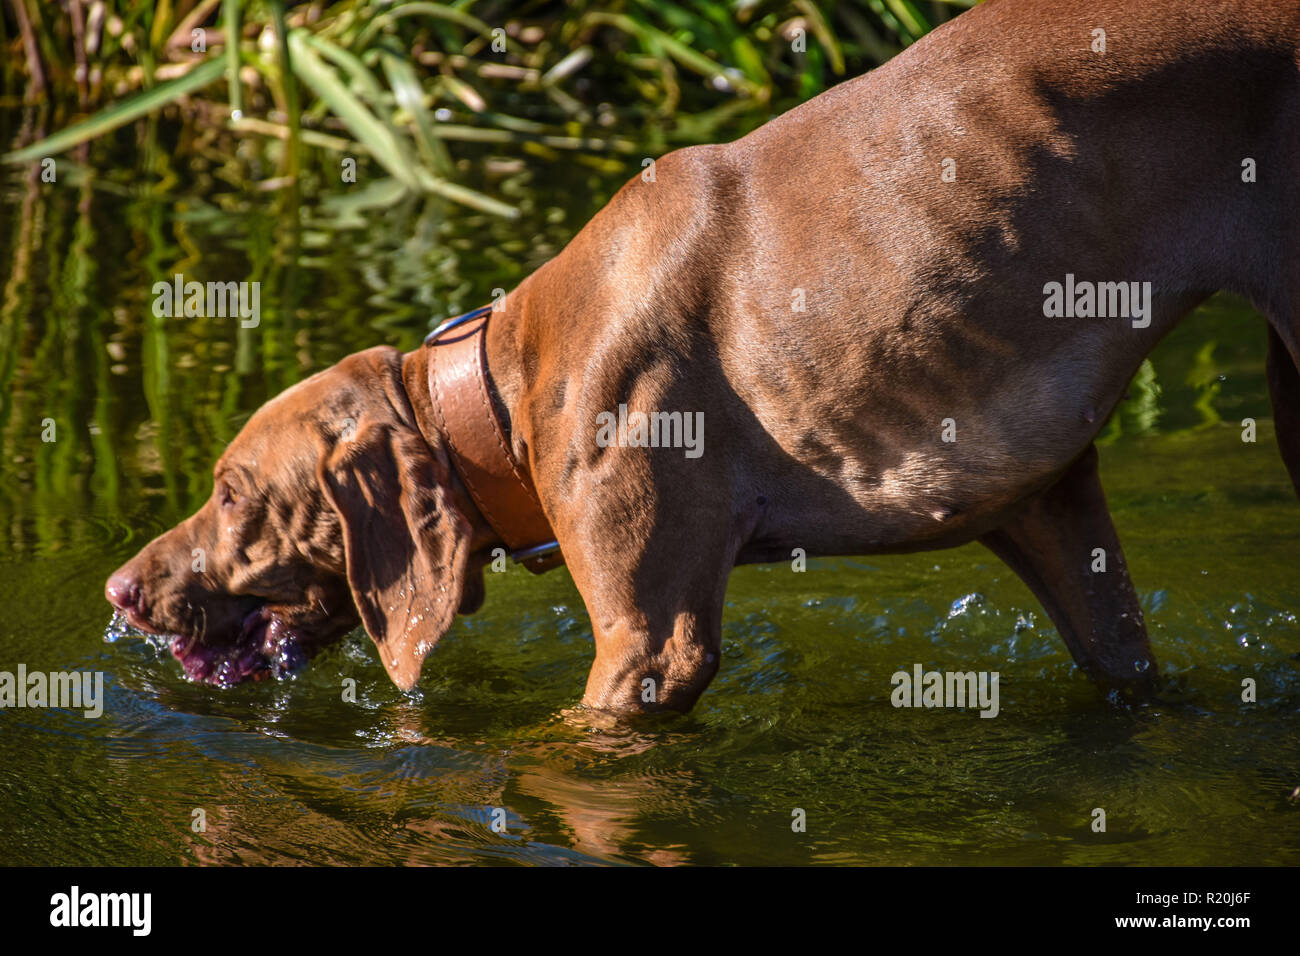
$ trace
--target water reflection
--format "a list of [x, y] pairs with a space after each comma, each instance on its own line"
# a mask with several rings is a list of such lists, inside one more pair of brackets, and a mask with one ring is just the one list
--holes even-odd
[[[810, 562], [805, 575], [780, 565], [737, 570], [728, 593], [722, 674], [689, 718], [618, 726], [576, 707], [592, 656], [591, 630], [568, 574], [507, 573], [491, 581], [484, 611], [458, 623], [428, 662], [419, 694], [401, 695], [388, 680], [364, 634], [353, 634], [292, 679], [220, 691], [186, 682], [165, 648], [135, 636], [104, 644], [103, 577], [148, 539], [186, 515], [210, 492], [211, 465], [248, 415], [274, 393], [351, 352], [382, 343], [410, 349], [436, 320], [485, 302], [552, 256], [626, 175], [516, 160], [481, 165], [525, 216], [515, 223], [393, 194], [379, 182], [328, 195], [249, 196], [219, 188], [215, 172], [179, 168], [151, 131], [137, 161], [85, 151], [55, 185], [6, 169], [0, 228], [0, 666], [104, 670], [108, 705], [100, 722], [55, 710], [6, 715], [0, 731], [0, 847], [9, 863], [808, 863], [1300, 862], [1294, 826], [1300, 696], [1296, 503], [1274, 447], [1263, 374], [1264, 324], [1238, 301], [1212, 299], [1145, 363], [1103, 440], [1103, 475], [1168, 682], [1157, 704], [1129, 712], [1100, 705], [1031, 596], [978, 547], [936, 555]], [[890, 673], [912, 662], [1003, 672], [1000, 717], [891, 709]], [[175, 275], [262, 283], [262, 322], [254, 329], [224, 318], [159, 319], [151, 308], [152, 284]], [[1243, 446], [1236, 423], [1248, 415], [1260, 421], [1259, 444]], [[1108, 810], [1108, 836], [1094, 838], [1089, 813]], [[1257, 700], [1241, 700], [1246, 678], [1257, 682]], [[795, 810], [806, 812], [807, 831], [791, 829]]]

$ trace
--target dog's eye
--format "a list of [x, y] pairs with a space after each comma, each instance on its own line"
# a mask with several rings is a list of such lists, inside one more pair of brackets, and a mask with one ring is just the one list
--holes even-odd
[[239, 492], [228, 483], [223, 482], [220, 488], [220, 500], [223, 507], [232, 507], [239, 502], [241, 496]]

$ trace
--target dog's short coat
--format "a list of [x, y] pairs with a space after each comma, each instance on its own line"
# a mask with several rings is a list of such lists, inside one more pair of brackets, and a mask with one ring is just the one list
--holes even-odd
[[[789, 560], [794, 548], [821, 555], [914, 551], [982, 541], [1015, 570], [1044, 604], [1080, 667], [1106, 688], [1143, 692], [1157, 676], [1140, 609], [1103, 496], [1093, 441], [1143, 359], [1182, 315], [1220, 288], [1247, 296], [1269, 319], [1268, 375], [1283, 460], [1300, 488], [1300, 6], [1267, 0], [993, 0], [959, 16], [871, 74], [844, 83], [731, 144], [677, 150], [631, 180], [564, 250], [510, 293], [488, 324], [487, 353], [497, 402], [589, 611], [597, 649], [584, 702], [615, 711], [690, 708], [718, 669], [725, 584], [735, 563]], [[364, 622], [396, 684], [408, 688], [456, 612], [476, 609], [495, 536], [466, 494], [437, 437], [427, 434], [426, 352], [371, 348], [297, 385], [259, 410], [217, 464], [214, 496], [196, 515], [154, 541], [109, 580], [107, 595], [139, 627], [179, 635], [172, 646], [193, 677], [225, 684], [260, 672]], [[628, 410], [704, 412], [703, 454], [596, 442], [598, 415]], [[1045, 316], [1048, 287], [1071, 282], [1151, 282], [1146, 319]], [[191, 571], [193, 548], [206, 549], [206, 572]]]

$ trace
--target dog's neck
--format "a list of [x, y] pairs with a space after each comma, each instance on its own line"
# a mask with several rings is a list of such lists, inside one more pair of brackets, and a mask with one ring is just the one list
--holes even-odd
[[[412, 408], [417, 426], [427, 442], [441, 444], [428, 387], [428, 349], [422, 347], [404, 355], [402, 363], [402, 377], [404, 389]], [[451, 490], [454, 504], [472, 525], [470, 549], [471, 554], [477, 554], [501, 545], [502, 541], [480, 511], [454, 468], [449, 468], [451, 475]]]
[[500, 302], [486, 318], [479, 309], [462, 318], [459, 325], [439, 335], [434, 343], [404, 356], [401, 376], [418, 425], [426, 440], [448, 459], [457, 492], [475, 529], [472, 551], [503, 545], [530, 570], [539, 574], [563, 561], [545, 548], [554, 538], [529, 477], [528, 445], [516, 429], [523, 423], [515, 413], [524, 375], [513, 327], [520, 318]]

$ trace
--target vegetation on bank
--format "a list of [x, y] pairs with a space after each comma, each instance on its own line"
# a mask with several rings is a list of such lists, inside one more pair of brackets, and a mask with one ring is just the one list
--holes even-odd
[[490, 213], [512, 217], [513, 206], [458, 182], [457, 155], [471, 142], [548, 157], [574, 153], [593, 166], [618, 155], [657, 153], [672, 144], [720, 139], [723, 129], [760, 123], [773, 112], [882, 62], [975, 0], [732, 0], [574, 2], [321, 0], [291, 6], [279, 0], [6, 0], [0, 43], [5, 50], [4, 87], [10, 103], [20, 100], [38, 112], [2, 159], [10, 163], [32, 163], [75, 148], [167, 109], [183, 120], [182, 150], [218, 143], [276, 173], [244, 184], [273, 189], [327, 174], [337, 183], [342, 158], [374, 163], [403, 191], [439, 195]]

